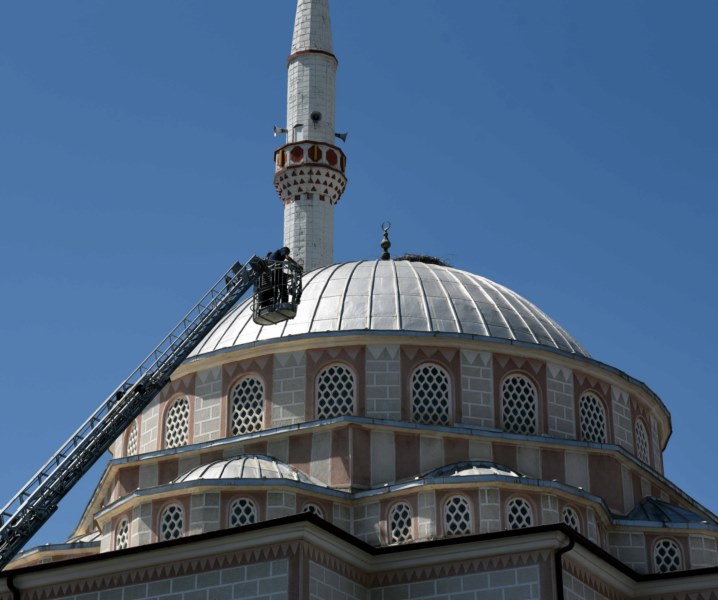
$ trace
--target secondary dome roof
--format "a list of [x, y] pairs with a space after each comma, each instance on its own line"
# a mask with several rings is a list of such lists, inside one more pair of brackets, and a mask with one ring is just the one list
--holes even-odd
[[416, 262], [375, 260], [335, 264], [304, 274], [304, 291], [295, 318], [280, 324], [265, 326], [256, 325], [251, 318], [251, 298], [238, 304], [193, 351], [191, 357], [257, 342], [325, 332], [411, 332], [478, 336], [489, 339], [509, 340], [544, 346], [574, 354], [589, 356], [579, 343], [563, 328], [534, 305], [511, 290], [480, 276], [450, 267]]
[[289, 465], [266, 455], [242, 455], [233, 458], [217, 460], [191, 469], [174, 480], [174, 483], [179, 483], [203, 480], [239, 479], [286, 479], [316, 485], [323, 485]]

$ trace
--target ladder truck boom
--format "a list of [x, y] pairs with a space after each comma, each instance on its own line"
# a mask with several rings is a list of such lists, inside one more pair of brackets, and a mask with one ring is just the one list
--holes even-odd
[[[171, 379], [172, 373], [242, 296], [254, 285], [255, 291], [253, 306], [255, 320], [260, 321], [259, 313], [277, 322], [294, 316], [301, 292], [301, 268], [283, 264], [269, 265], [262, 259], [254, 256], [244, 265], [237, 262], [230, 268], [143, 361], [109, 396], [45, 464], [0, 511], [0, 571], [6, 566], [55, 511], [59, 502]], [[267, 273], [279, 271], [285, 272], [281, 282], [283, 290], [282, 304], [273, 304], [273, 295], [266, 290], [281, 280], [268, 278]], [[287, 285], [292, 301], [287, 300]], [[256, 298], [261, 293], [261, 304]]]

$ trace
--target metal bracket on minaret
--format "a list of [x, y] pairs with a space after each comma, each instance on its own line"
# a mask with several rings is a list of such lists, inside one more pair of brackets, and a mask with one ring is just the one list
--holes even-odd
[[290, 248], [293, 255], [306, 271], [333, 263], [333, 210], [346, 188], [346, 155], [335, 143], [335, 96], [337, 60], [334, 54], [328, 0], [298, 0], [291, 51], [288, 61], [288, 97], [286, 129], [275, 128], [275, 132], [288, 133], [286, 143], [274, 152], [275, 167], [274, 185], [284, 205], [284, 245]]

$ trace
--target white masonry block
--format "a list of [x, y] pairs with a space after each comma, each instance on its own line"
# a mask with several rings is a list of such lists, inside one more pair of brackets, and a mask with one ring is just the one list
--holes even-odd
[[305, 418], [305, 397], [306, 371], [305, 354], [301, 352], [279, 353], [274, 358], [273, 376], [272, 427], [280, 427], [303, 422]]
[[634, 446], [632, 420], [629, 395], [628, 392], [616, 386], [611, 386], [611, 391], [613, 415], [613, 422], [615, 442], [630, 452], [634, 454]]
[[195, 380], [194, 436], [193, 443], [200, 443], [213, 440], [222, 437], [220, 428], [221, 416], [222, 372], [221, 366], [212, 369], [204, 370], [197, 373]]
[[476, 352], [464, 350], [461, 353], [461, 384], [462, 418], [463, 423], [489, 428], [493, 428], [497, 426], [494, 410], [492, 354], [485, 352]]
[[548, 421], [549, 435], [564, 438], [576, 438], [573, 373], [571, 369], [547, 362], [547, 387]]

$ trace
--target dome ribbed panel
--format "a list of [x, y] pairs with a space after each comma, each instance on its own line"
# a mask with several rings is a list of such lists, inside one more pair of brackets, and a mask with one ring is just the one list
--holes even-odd
[[289, 465], [265, 455], [241, 455], [233, 458], [218, 460], [208, 464], [193, 468], [175, 479], [173, 483], [178, 483], [209, 480], [247, 479], [286, 479], [319, 485], [324, 485], [317, 480], [308, 476]]
[[448, 267], [403, 261], [361, 261], [331, 265], [304, 275], [304, 291], [295, 319], [276, 325], [261, 327], [252, 322], [251, 298], [239, 304], [221, 321], [192, 354], [193, 357], [258, 341], [279, 339], [315, 333], [347, 331], [408, 332], [481, 336], [544, 346], [575, 354], [590, 356], [569, 333], [534, 305], [511, 290], [477, 275]]

